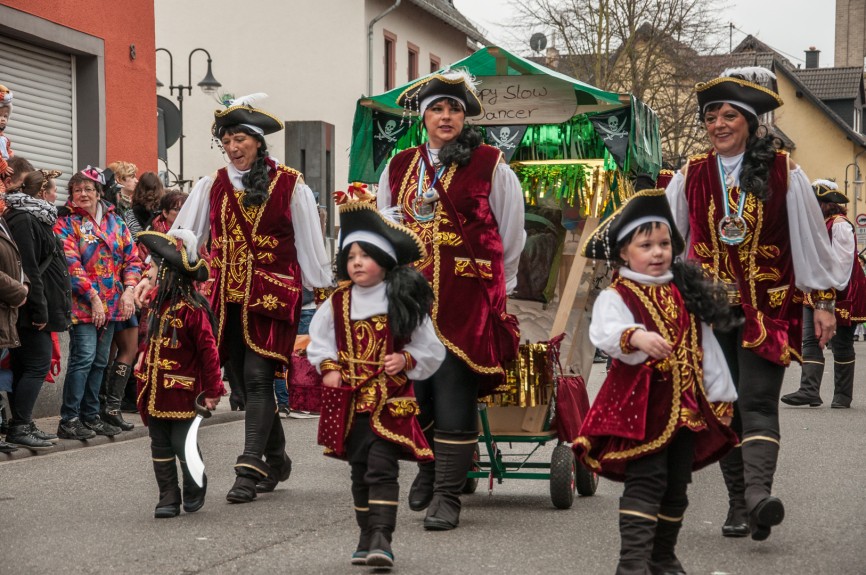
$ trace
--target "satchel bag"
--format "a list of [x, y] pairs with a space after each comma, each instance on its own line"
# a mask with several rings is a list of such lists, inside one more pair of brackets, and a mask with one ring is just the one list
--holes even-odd
[[347, 434], [347, 427], [354, 389], [346, 386], [336, 387], [321, 386], [321, 412], [318, 430], [317, 443], [333, 451], [335, 456], [342, 456], [345, 452], [345, 441]]
[[549, 360], [555, 365], [554, 387], [553, 426], [560, 441], [572, 443], [577, 437], [584, 418], [589, 410], [590, 404], [584, 379], [581, 375], [575, 374], [566, 375], [563, 370], [560, 358], [560, 344], [564, 336], [562, 334], [550, 340], [548, 347]]

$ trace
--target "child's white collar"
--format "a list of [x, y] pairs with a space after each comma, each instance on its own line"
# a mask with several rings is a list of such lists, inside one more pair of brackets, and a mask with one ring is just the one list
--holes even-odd
[[632, 270], [626, 266], [621, 266], [618, 273], [623, 277], [640, 283], [661, 285], [666, 284], [671, 282], [673, 278], [672, 272], [668, 271], [659, 277], [641, 274]]

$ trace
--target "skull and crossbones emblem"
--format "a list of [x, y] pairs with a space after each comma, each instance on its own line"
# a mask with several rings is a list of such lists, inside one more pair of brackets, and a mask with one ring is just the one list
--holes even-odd
[[379, 133], [373, 137], [379, 140], [386, 140], [391, 143], [394, 143], [397, 139], [399, 130], [396, 120], [389, 120], [385, 123], [384, 130], [380, 121], [377, 126]]
[[490, 131], [490, 136], [493, 141], [495, 146], [500, 149], [513, 149], [517, 147], [518, 142], [513, 141], [519, 136], [519, 132], [511, 133], [511, 129], [507, 126], [503, 126], [499, 130], [498, 136], [494, 131]]
[[625, 122], [620, 125], [620, 119], [615, 115], [611, 115], [607, 120], [607, 126], [601, 123], [597, 124], [598, 128], [601, 129], [604, 134], [603, 140], [611, 140], [615, 138], [620, 138], [627, 137]]

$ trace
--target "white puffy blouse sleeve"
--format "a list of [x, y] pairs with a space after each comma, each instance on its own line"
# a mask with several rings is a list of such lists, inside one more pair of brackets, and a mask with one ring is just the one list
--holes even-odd
[[679, 231], [684, 240], [687, 253], [690, 239], [689, 234], [690, 230], [689, 219], [689, 206], [685, 194], [685, 178], [680, 171], [677, 171], [669, 183], [666, 189], [666, 194], [674, 219], [674, 223]]
[[380, 211], [384, 210], [387, 208], [391, 207], [391, 197], [392, 195], [389, 180], [389, 165], [387, 165], [381, 175], [378, 186], [376, 198], [377, 198], [377, 206]]
[[209, 216], [210, 204], [210, 192], [214, 181], [209, 175], [202, 178], [196, 183], [179, 212], [170, 229], [184, 229], [192, 231], [198, 240], [199, 247], [206, 246], [210, 233], [210, 220]]
[[295, 244], [298, 260], [302, 273], [302, 284], [309, 289], [328, 287], [333, 284], [333, 278], [330, 258], [326, 249], [319, 216], [318, 208], [312, 191], [300, 177], [296, 183], [291, 202], [292, 218], [292, 224], [295, 236]]
[[832, 247], [821, 210], [810, 183], [802, 169], [798, 167], [789, 172], [789, 187], [786, 204], [790, 236], [792, 258], [797, 287], [803, 291], [835, 289], [845, 288], [850, 277], [852, 263], [850, 259], [843, 256]]
[[608, 288], [600, 293], [594, 304], [589, 332], [591, 342], [608, 355], [629, 365], [634, 365], [644, 362], [649, 356], [640, 350], [627, 354], [622, 351], [620, 341], [623, 332], [632, 328], [646, 329], [645, 325], [637, 322], [621, 297], [614, 289]]
[[404, 350], [410, 353], [415, 362], [414, 368], [406, 371], [407, 377], [413, 380], [427, 379], [436, 372], [444, 360], [446, 353], [446, 349], [437, 336], [430, 317], [426, 316], [421, 325], [413, 331], [410, 342], [404, 346]]
[[506, 293], [512, 293], [517, 288], [517, 275], [520, 256], [524, 246], [526, 237], [524, 226], [524, 201], [522, 189], [516, 175], [506, 163], [499, 163], [495, 171], [489, 201], [491, 211], [497, 222], [498, 231], [503, 242], [503, 253], [504, 273], [506, 285]]
[[706, 393], [707, 400], [711, 402], [734, 402], [737, 398], [737, 393], [725, 358], [721, 347], [710, 326], [701, 322], [703, 357], [702, 365], [704, 380], [704, 389]]
[[316, 310], [309, 327], [310, 342], [306, 349], [307, 359], [321, 374], [320, 364], [326, 360], [338, 361], [338, 355], [332, 306], [332, 299], [330, 298]]
[[[831, 244], [842, 266], [849, 270], [853, 269], [854, 262], [857, 256], [857, 251], [856, 240], [853, 226], [846, 220], [838, 217], [831, 228], [832, 239]], [[848, 281], [850, 281], [850, 272], [848, 276]]]

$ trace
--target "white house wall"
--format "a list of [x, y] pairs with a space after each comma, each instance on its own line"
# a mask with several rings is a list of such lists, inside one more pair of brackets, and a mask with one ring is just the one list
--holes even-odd
[[[247, 0], [239, 3], [221, 0], [155, 0], [156, 46], [170, 49], [174, 57], [174, 84], [188, 83], [188, 56], [194, 48], [207, 48], [213, 60], [213, 73], [225, 91], [238, 96], [261, 91], [270, 95], [261, 107], [286, 121], [323, 121], [335, 125], [335, 183], [341, 189], [347, 179], [351, 130], [356, 100], [367, 92], [367, 28], [369, 21], [394, 3], [382, 0], [294, 0], [287, 1]], [[436, 54], [444, 65], [467, 56], [466, 36], [407, 1], [374, 26], [374, 93], [384, 92], [384, 28], [397, 36], [396, 86], [408, 82], [408, 41], [419, 47], [419, 74], [429, 71], [429, 54]], [[184, 95], [184, 178], [195, 180], [226, 164], [218, 147], [211, 142], [210, 128], [218, 103], [195, 86], [206, 73], [206, 57], [202, 52], [193, 55], [191, 81], [194, 93]], [[177, 103], [176, 96], [168, 94], [169, 75], [168, 56], [161, 52], [157, 56], [157, 77], [166, 85], [157, 92]], [[285, 158], [283, 132], [267, 137], [270, 152], [281, 160]], [[177, 173], [179, 166], [178, 144], [169, 149], [169, 167]]]

